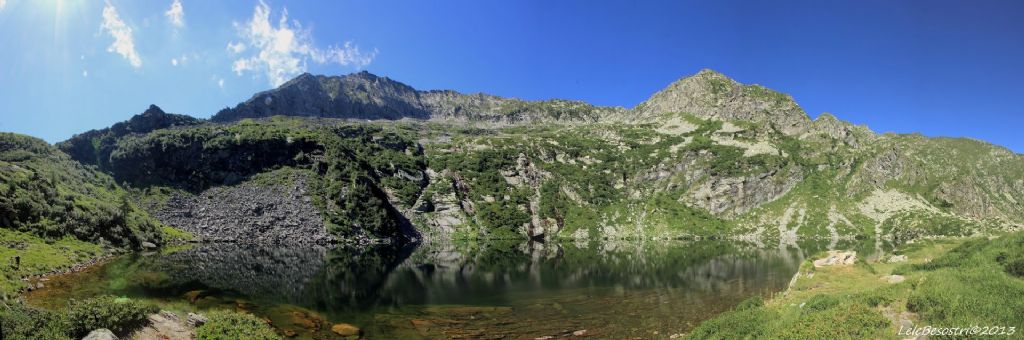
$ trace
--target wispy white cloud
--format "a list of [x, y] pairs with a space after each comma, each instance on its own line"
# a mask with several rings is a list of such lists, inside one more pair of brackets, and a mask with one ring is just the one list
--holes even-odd
[[164, 14], [168, 20], [174, 27], [181, 28], [185, 26], [184, 16], [184, 12], [183, 7], [180, 0], [174, 0], [171, 5], [171, 6]]
[[[82, 76], [84, 77], [88, 77], [88, 72], [87, 70], [83, 70], [82, 72]], [[1, 1], [3, 0], [0, 0]]]
[[244, 52], [246, 48], [246, 45], [242, 43], [229, 42], [227, 46], [227, 50], [233, 53], [238, 54]]
[[[174, 57], [170, 59], [170, 62], [172, 66], [177, 66], [186, 64], [189, 60], [190, 58], [188, 54], [183, 54], [179, 57]], [[193, 58], [195, 58], [196, 54], [193, 54]]]
[[142, 62], [135, 48], [133, 38], [132, 29], [120, 19], [119, 15], [115, 7], [108, 2], [104, 8], [102, 13], [103, 21], [100, 27], [114, 38], [114, 42], [108, 47], [107, 51], [119, 54], [127, 60], [135, 68], [141, 67]]
[[219, 78], [217, 82], [219, 88], [223, 89], [224, 87], [224, 80], [223, 78]]
[[234, 23], [243, 42], [229, 43], [227, 49], [233, 53], [240, 54], [250, 47], [254, 50], [249, 56], [243, 56], [233, 62], [232, 69], [236, 74], [241, 75], [247, 72], [263, 72], [272, 86], [277, 86], [307, 69], [307, 60], [320, 64], [332, 63], [344, 66], [351, 66], [358, 69], [369, 65], [378, 53], [376, 49], [368, 53], [363, 52], [351, 42], [322, 49], [316, 47], [310, 30], [304, 30], [299, 22], [294, 20], [289, 25], [287, 8], [283, 10], [276, 26], [270, 21], [271, 8], [261, 0], [249, 21], [243, 24]]
[[5, 8], [6, 4], [6, 0], [0, 0], [0, 10], [3, 10]]

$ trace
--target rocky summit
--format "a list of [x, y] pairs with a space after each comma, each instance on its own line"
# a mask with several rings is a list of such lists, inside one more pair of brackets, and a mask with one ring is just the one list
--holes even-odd
[[[165, 112], [154, 106], [125, 122], [80, 134], [52, 148], [19, 136], [5, 136], [3, 166], [29, 181], [40, 173], [31, 166], [69, 165], [63, 153], [78, 163], [84, 178], [100, 178], [110, 189], [128, 192], [125, 211], [145, 213], [138, 221], [154, 219], [205, 239], [241, 242], [301, 242], [404, 243], [427, 239], [475, 238], [590, 239], [623, 238], [730, 238], [761, 244], [791, 244], [802, 239], [818, 239], [832, 243], [858, 238], [878, 238], [902, 242], [934, 236], [984, 235], [1020, 229], [1024, 221], [1024, 157], [998, 146], [971, 139], [930, 138], [914, 134], [880, 134], [825, 113], [812, 120], [790, 96], [758, 85], [742, 84], [710, 69], [672, 83], [632, 109], [596, 106], [572, 100], [529, 101], [490, 95], [416, 89], [395, 80], [363, 72], [342, 76], [301, 76], [214, 115], [209, 121]], [[16, 225], [39, 226], [49, 223], [81, 223], [28, 218], [24, 207], [4, 200], [0, 217]], [[70, 178], [57, 174], [45, 183], [60, 186]], [[146, 236], [132, 242], [161, 241]], [[43, 189], [11, 187], [17, 192]]]
[[399, 120], [407, 118], [429, 120], [473, 121], [503, 123], [547, 122], [593, 122], [615, 112], [624, 112], [622, 108], [599, 107], [582, 102], [565, 100], [527, 101], [484, 94], [464, 94], [449, 90], [420, 91], [400, 82], [364, 71], [344, 76], [316, 76], [305, 73], [275, 89], [259, 93], [233, 108], [227, 108], [215, 114], [210, 120], [217, 122], [229, 122], [244, 118], [257, 118], [278, 115], [310, 117]]

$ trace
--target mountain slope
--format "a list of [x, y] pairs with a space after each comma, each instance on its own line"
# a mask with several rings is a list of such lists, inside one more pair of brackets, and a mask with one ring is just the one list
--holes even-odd
[[141, 114], [134, 116], [129, 120], [115, 124], [109, 128], [88, 131], [74, 136], [68, 140], [57, 144], [58, 148], [70, 155], [73, 159], [82, 163], [96, 165], [102, 168], [107, 167], [110, 154], [114, 147], [117, 140], [128, 135], [146, 133], [156, 130], [180, 126], [189, 126], [203, 124], [203, 120], [184, 115], [169, 114], [152, 104], [148, 109]]
[[30, 233], [41, 237], [58, 238], [69, 236], [82, 240], [138, 248], [145, 242], [160, 244], [163, 237], [160, 223], [130, 202], [128, 193], [121, 189], [109, 176], [71, 160], [67, 155], [43, 141], [32, 137], [8, 133], [0, 133], [0, 193], [0, 227]]
[[[836, 242], [864, 237], [901, 242], [925, 236], [988, 234], [1021, 228], [1024, 217], [1024, 157], [1003, 148], [971, 140], [876, 133], [825, 114], [812, 121], [789, 96], [755, 85], [745, 85], [706, 69], [674, 83], [631, 110], [597, 107], [570, 101], [531, 102], [479, 94], [467, 95], [449, 91], [419, 91], [398, 82], [364, 72], [338, 77], [304, 75], [213, 116], [214, 123], [185, 120], [154, 129], [129, 129], [130, 133], [103, 132], [104, 139], [76, 137], [60, 146], [73, 154], [99, 155], [95, 163], [82, 156], [77, 157], [144, 191], [148, 207], [166, 213], [166, 191], [188, 201], [199, 201], [211, 191], [275, 178], [275, 171], [297, 171], [309, 190], [291, 199], [312, 201], [334, 237], [408, 240], [420, 238], [485, 237], [577, 238], [726, 237], [785, 245], [810, 237]], [[236, 216], [246, 233], [261, 233], [262, 208]], [[174, 225], [204, 225], [188, 219], [175, 221]], [[198, 216], [182, 210], [172, 216]]]

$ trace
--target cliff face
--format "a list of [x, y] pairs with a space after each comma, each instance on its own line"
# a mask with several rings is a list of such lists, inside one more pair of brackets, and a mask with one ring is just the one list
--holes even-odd
[[400, 82], [374, 75], [364, 71], [344, 76], [318, 76], [303, 74], [273, 90], [262, 92], [235, 107], [222, 110], [210, 119], [216, 122], [228, 122], [246, 118], [257, 118], [278, 115], [376, 120], [423, 119], [490, 122], [497, 123], [546, 122], [592, 122], [609, 113], [625, 111], [619, 108], [597, 107], [583, 102], [560, 100], [538, 101], [527, 101], [484, 94], [464, 94], [450, 90], [420, 91]]
[[[143, 199], [163, 199], [154, 212], [165, 223], [184, 226], [204, 225], [217, 232], [206, 236], [242, 239], [288, 239], [406, 242], [422, 238], [482, 237], [539, 239], [568, 236], [577, 239], [644, 237], [690, 238], [715, 236], [784, 244], [806, 237], [830, 239], [833, 243], [860, 236], [905, 240], [930, 235], [972, 235], [1020, 228], [1024, 219], [1024, 156], [978, 141], [876, 133], [825, 114], [812, 121], [791, 97], [759, 86], [741, 84], [708, 69], [675, 82], [633, 109], [599, 107], [568, 100], [530, 101], [450, 91], [420, 91], [396, 81], [364, 72], [338, 77], [304, 75], [213, 116], [213, 123], [163, 113], [154, 107], [128, 122], [78, 136], [58, 145], [82, 163], [95, 164], [119, 181], [143, 189]], [[303, 186], [267, 175], [280, 172], [301, 174]], [[278, 188], [287, 202], [274, 203], [273, 192], [255, 188]], [[169, 200], [156, 193], [167, 187], [180, 194]], [[298, 238], [283, 229], [310, 230]]]

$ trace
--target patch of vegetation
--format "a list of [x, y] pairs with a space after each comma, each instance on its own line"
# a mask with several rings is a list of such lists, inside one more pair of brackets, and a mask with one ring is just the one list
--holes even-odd
[[56, 311], [43, 310], [17, 303], [0, 304], [0, 326], [6, 339], [74, 339], [81, 338], [96, 329], [105, 328], [123, 337], [146, 323], [148, 315], [158, 312], [156, 306], [129, 299], [110, 296], [100, 296], [80, 301], [71, 300], [67, 308]]
[[204, 324], [196, 329], [196, 333], [197, 339], [204, 340], [226, 340], [243, 339], [262, 340], [281, 339], [265, 321], [257, 317], [250, 314], [226, 311], [215, 311], [209, 313], [207, 316], [209, 320]]
[[[745, 303], [731, 311], [703, 323], [689, 334], [689, 338], [889, 338], [897, 335], [892, 323], [883, 313], [909, 312], [914, 324], [936, 327], [969, 327], [975, 325], [994, 325], [1020, 328], [1024, 303], [1019, 298], [1024, 292], [1024, 282], [1005, 265], [1024, 257], [1024, 232], [1018, 232], [995, 240], [977, 239], [968, 241], [922, 240], [904, 246], [899, 252], [909, 256], [908, 264], [874, 263], [856, 266], [815, 268], [809, 265], [801, 266], [801, 273], [816, 272], [812, 279], [804, 275], [787, 292], [762, 305]], [[891, 273], [905, 276], [906, 282], [890, 285], [884, 278]]]
[[68, 334], [68, 330], [64, 317], [57, 313], [27, 306], [18, 303], [8, 305], [0, 304], [0, 332], [5, 339], [16, 340], [25, 340], [48, 339], [56, 340], [73, 339]]
[[65, 312], [65, 318], [68, 325], [68, 334], [76, 338], [87, 335], [90, 331], [102, 328], [106, 328], [117, 334], [123, 335], [143, 325], [147, 320], [148, 315], [155, 313], [159, 310], [155, 305], [145, 304], [134, 300], [106, 295], [83, 300], [72, 300]]
[[0, 295], [11, 297], [27, 284], [20, 279], [26, 276], [66, 269], [104, 254], [103, 249], [97, 245], [69, 237], [57, 239], [45, 239], [31, 234], [0, 228], [0, 276]]
[[0, 182], [0, 227], [31, 233], [46, 238], [55, 239], [70, 236], [86, 241], [137, 248], [145, 241], [161, 244], [162, 235], [159, 223], [131, 202], [126, 192], [118, 187], [109, 176], [84, 166], [70, 159], [63, 153], [41, 140], [26, 136], [0, 132]]

